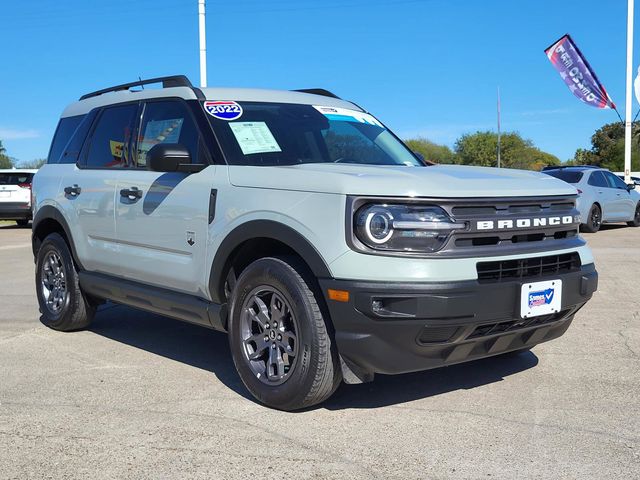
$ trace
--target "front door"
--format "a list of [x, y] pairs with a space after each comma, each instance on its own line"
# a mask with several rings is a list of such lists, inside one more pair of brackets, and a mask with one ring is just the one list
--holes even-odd
[[635, 212], [635, 203], [632, 198], [629, 190], [625, 182], [611, 172], [603, 172], [606, 177], [613, 194], [615, 204], [616, 220], [627, 221], [633, 219]]
[[124, 172], [118, 183], [116, 191], [116, 224], [117, 238], [121, 249], [120, 260], [123, 276], [128, 279], [206, 297], [200, 290], [208, 271], [205, 265], [210, 201], [215, 169], [213, 165], [198, 173], [164, 173], [147, 170], [146, 156], [151, 147], [160, 143], [177, 143], [186, 147], [190, 152], [192, 163], [208, 163], [199, 132], [189, 110], [182, 100], [148, 101], [144, 106], [133, 162], [130, 169]]
[[92, 132], [85, 144], [78, 160], [78, 164], [65, 174], [61, 184], [65, 212], [69, 221], [74, 226], [73, 237], [79, 259], [85, 269], [116, 275], [120, 274], [120, 248], [117, 242], [115, 231], [115, 192], [119, 177], [128, 164], [127, 154], [138, 108], [137, 103], [105, 108], [100, 112]]

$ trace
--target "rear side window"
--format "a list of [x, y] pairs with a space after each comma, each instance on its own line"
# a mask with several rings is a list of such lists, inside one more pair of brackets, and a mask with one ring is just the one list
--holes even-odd
[[33, 176], [33, 173], [0, 173], [0, 185], [24, 185], [31, 184]]
[[604, 176], [601, 171], [595, 171], [597, 172], [592, 172], [588, 180], [588, 184], [592, 186], [599, 187], [608, 187], [608, 184]]
[[107, 108], [103, 110], [98, 119], [85, 154], [84, 165], [89, 168], [119, 168], [126, 167], [128, 162], [128, 151], [132, 135], [137, 108], [137, 104], [132, 104]]
[[76, 116], [62, 118], [59, 123], [54, 136], [49, 153], [47, 163], [60, 163], [60, 158], [64, 151], [64, 149], [84, 117], [84, 115], [80, 115]]
[[147, 168], [147, 153], [154, 145], [165, 143], [181, 144], [188, 149], [193, 163], [198, 163], [198, 157], [200, 138], [199, 133], [189, 111], [181, 101], [159, 101], [157, 102], [150, 102], [145, 105], [137, 148], [136, 163], [137, 168]]
[[550, 170], [543, 172], [549, 175], [564, 181], [572, 184], [579, 183], [583, 176], [583, 173], [579, 171], [561, 170]]

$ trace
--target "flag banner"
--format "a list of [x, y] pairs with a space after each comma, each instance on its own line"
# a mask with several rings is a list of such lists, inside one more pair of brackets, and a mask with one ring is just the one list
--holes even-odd
[[615, 109], [616, 107], [590, 66], [570, 36], [567, 34], [561, 38], [551, 46], [545, 50], [546, 55], [560, 75], [571, 92], [584, 103], [602, 109], [611, 108]]

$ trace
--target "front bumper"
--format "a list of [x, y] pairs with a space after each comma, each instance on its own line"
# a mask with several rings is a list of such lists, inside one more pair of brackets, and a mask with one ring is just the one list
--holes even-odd
[[[529, 347], [561, 336], [568, 328], [575, 314], [591, 297], [597, 288], [597, 273], [593, 264], [587, 264], [576, 271], [531, 279], [482, 283], [476, 280], [444, 283], [390, 283], [327, 279], [319, 280], [324, 294], [330, 289], [350, 291], [349, 302], [326, 300], [335, 330], [335, 336], [347, 383], [372, 380], [375, 373], [396, 374], [429, 369], [481, 358]], [[551, 279], [562, 279], [562, 309], [555, 314], [524, 319], [520, 318], [520, 293], [522, 284]]]
[[28, 220], [32, 218], [32, 212], [30, 203], [10, 202], [12, 203], [7, 202], [3, 203], [0, 203], [0, 220], [21, 220], [23, 219]]

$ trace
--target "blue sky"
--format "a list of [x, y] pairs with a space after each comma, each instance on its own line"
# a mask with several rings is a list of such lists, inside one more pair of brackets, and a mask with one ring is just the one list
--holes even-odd
[[[572, 96], [542, 51], [565, 32], [572, 35], [624, 115], [626, 0], [601, 1], [497, 0], [207, 0], [208, 77], [210, 86], [245, 86], [288, 89], [324, 87], [367, 108], [402, 137], [420, 135], [451, 146], [461, 133], [495, 128], [496, 86], [501, 88], [503, 130], [516, 130], [540, 147], [566, 160], [580, 147], [589, 147], [590, 137], [598, 126], [618, 119], [614, 112], [585, 106]], [[61, 0], [32, 0], [28, 2], [3, 1], [0, 35], [0, 136], [9, 155], [24, 161], [45, 156], [61, 110], [81, 94], [111, 85], [161, 75], [183, 73], [198, 82], [197, 0]]]

